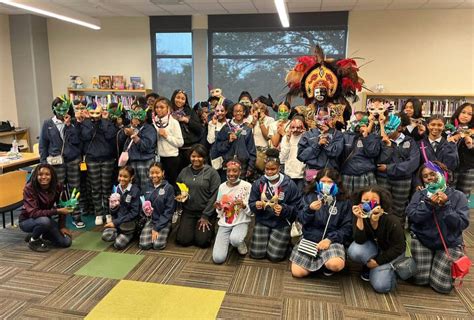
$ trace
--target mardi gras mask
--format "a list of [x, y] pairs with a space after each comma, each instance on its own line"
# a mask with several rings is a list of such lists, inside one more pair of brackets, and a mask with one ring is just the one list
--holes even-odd
[[446, 188], [447, 188], [446, 181], [446, 177], [444, 172], [439, 166], [434, 163], [430, 161], [426, 162], [426, 167], [435, 172], [436, 172], [436, 180], [437, 181], [426, 184], [426, 190], [427, 190], [429, 194], [434, 194], [441, 191], [441, 192], [445, 192]]
[[323, 126], [329, 126], [329, 125], [331, 118], [329, 115], [325, 115], [323, 116], [317, 115], [315, 118], [316, 124], [318, 128], [319, 128]]
[[277, 114], [278, 120], [284, 120], [288, 119], [290, 113], [289, 112], [286, 105], [283, 104], [279, 106]]
[[378, 202], [374, 200], [369, 200], [371, 201], [362, 201], [360, 205], [359, 205], [363, 212], [363, 217], [365, 218], [369, 218], [372, 216], [373, 210], [375, 207], [379, 206]]
[[244, 98], [242, 99], [238, 102], [246, 107], [250, 108], [252, 105], [251, 101], [247, 98]]
[[333, 97], [337, 89], [338, 83], [338, 79], [336, 75], [333, 71], [322, 64], [318, 63], [310, 69], [302, 79], [302, 83], [305, 89], [304, 92], [305, 98], [315, 98], [318, 102], [322, 102], [328, 97]]
[[330, 117], [336, 122], [345, 123], [343, 115], [346, 106], [343, 104], [329, 104], [328, 108]]
[[60, 116], [64, 116], [68, 113], [71, 106], [71, 103], [67, 98], [63, 97], [57, 97], [60, 98], [62, 101], [62, 103], [58, 104], [53, 107], [55, 114]]
[[77, 112], [82, 111], [86, 109], [87, 102], [82, 100], [83, 101], [74, 101], [73, 104], [73, 108], [75, 112]]
[[213, 88], [215, 89], [210, 90], [210, 95], [213, 97], [221, 97], [222, 95], [222, 89], [218, 88]]
[[389, 109], [390, 105], [389, 103], [385, 103], [377, 101], [375, 102], [369, 102], [369, 104], [367, 106], [367, 111], [376, 118], [378, 118], [380, 114], [383, 114]]
[[401, 119], [397, 116], [392, 114], [389, 116], [389, 120], [384, 126], [385, 131], [387, 135], [389, 135], [396, 131], [400, 125], [401, 123]]
[[217, 116], [226, 114], [226, 111], [224, 107], [225, 106], [219, 105], [214, 109], [214, 111]]
[[102, 106], [99, 104], [90, 104], [88, 108], [89, 114], [94, 120], [96, 120], [100, 118], [103, 110], [102, 111]]
[[111, 120], [115, 120], [121, 117], [123, 113], [123, 107], [121, 103], [120, 102], [116, 108], [111, 107], [110, 103], [107, 107], [107, 110], [109, 114], [109, 117]]
[[142, 109], [138, 109], [140, 110], [129, 110], [130, 118], [133, 119], [137, 119], [143, 122], [145, 120], [146, 116], [146, 111]]

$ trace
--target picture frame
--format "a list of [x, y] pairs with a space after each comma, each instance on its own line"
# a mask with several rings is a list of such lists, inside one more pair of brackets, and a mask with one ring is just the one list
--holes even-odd
[[130, 79], [130, 85], [131, 89], [140, 89], [144, 86], [143, 85], [141, 81], [141, 77], [137, 76], [131, 76]]
[[99, 85], [100, 89], [111, 89], [112, 87], [112, 77], [110, 76], [103, 75], [99, 75]]
[[115, 75], [113, 76], [112, 77], [112, 89], [117, 89], [121, 90], [125, 89], [125, 81], [123, 76], [121, 75]]

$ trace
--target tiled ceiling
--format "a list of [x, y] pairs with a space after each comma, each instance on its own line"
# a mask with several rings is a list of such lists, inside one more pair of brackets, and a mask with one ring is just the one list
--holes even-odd
[[[38, 0], [33, 2], [46, 2], [61, 6], [94, 17], [123, 16], [183, 15], [202, 14], [231, 14], [254, 13], [275, 13], [276, 11], [273, 0], [155, 0]], [[367, 10], [434, 9], [474, 9], [474, 0], [286, 0], [287, 6], [290, 12], [346, 11]], [[0, 3], [0, 14], [22, 14], [26, 12]]]

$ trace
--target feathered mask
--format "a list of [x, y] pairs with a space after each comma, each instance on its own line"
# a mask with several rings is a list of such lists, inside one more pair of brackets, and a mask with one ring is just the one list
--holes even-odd
[[385, 132], [388, 136], [389, 135], [396, 131], [400, 125], [401, 123], [401, 119], [397, 116], [392, 114], [389, 116], [389, 120], [384, 126]]
[[140, 110], [129, 110], [130, 118], [131, 119], [137, 119], [143, 122], [145, 120], [146, 116], [146, 111], [142, 109], [138, 109]]
[[323, 103], [329, 99], [333, 101], [341, 97], [350, 98], [355, 101], [357, 97], [356, 92], [361, 90], [364, 82], [364, 80], [358, 76], [359, 69], [354, 59], [343, 59], [336, 61], [330, 59], [326, 59], [322, 48], [317, 44], [312, 55], [297, 58], [297, 63], [295, 67], [287, 73], [285, 81], [289, 89], [286, 100], [290, 101], [293, 96], [303, 96], [306, 100], [306, 104], [313, 102]]
[[101, 104], [97, 102], [92, 102], [87, 105], [87, 110], [88, 110], [91, 117], [92, 118], [96, 119], [100, 118], [103, 110], [103, 108]]
[[115, 108], [111, 107], [111, 103], [107, 105], [107, 110], [109, 114], [109, 117], [112, 121], [121, 117], [123, 113], [123, 106], [121, 102], [119, 102], [117, 107]]

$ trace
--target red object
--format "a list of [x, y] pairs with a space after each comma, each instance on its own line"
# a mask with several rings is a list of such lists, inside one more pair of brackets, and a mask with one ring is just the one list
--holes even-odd
[[348, 58], [346, 59], [344, 59], [337, 61], [336, 65], [342, 68], [352, 68], [356, 70], [354, 71], [359, 71], [359, 69], [355, 60]]
[[297, 60], [298, 62], [294, 69], [296, 71], [305, 73], [308, 70], [317, 63], [317, 61], [316, 57], [312, 56], [304, 56], [297, 58]]
[[360, 91], [362, 88], [361, 84], [358, 82], [354, 83], [350, 78], [346, 77], [345, 76], [342, 80], [342, 86], [343, 90], [348, 90], [348, 89], [356, 91], [354, 90], [356, 90]]

